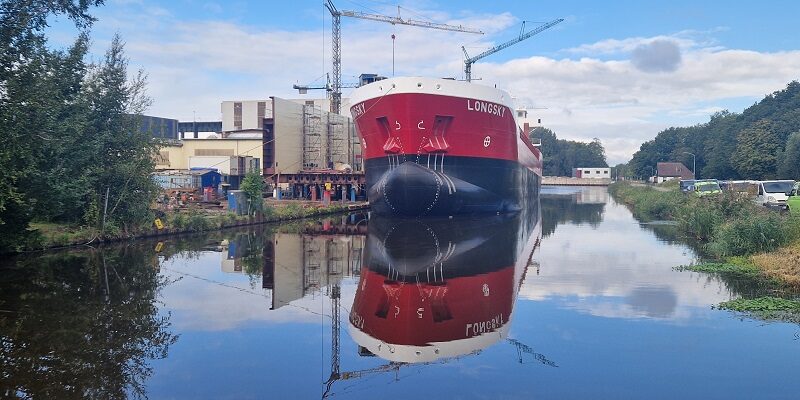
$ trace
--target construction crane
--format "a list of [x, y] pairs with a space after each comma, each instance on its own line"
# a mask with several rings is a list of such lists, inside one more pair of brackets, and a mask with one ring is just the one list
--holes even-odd
[[311, 89], [327, 89], [331, 97], [330, 111], [334, 113], [340, 113], [341, 103], [341, 90], [343, 86], [341, 80], [341, 17], [343, 16], [389, 23], [394, 25], [398, 24], [450, 31], [480, 34], [484, 33], [476, 29], [460, 26], [406, 19], [401, 18], [400, 16], [394, 17], [376, 14], [371, 14], [353, 11], [338, 10], [331, 0], [325, 0], [324, 5], [330, 13], [332, 17], [332, 82], [324, 87], [314, 87], [293, 85], [300, 91]]
[[525, 26], [525, 22], [523, 21], [519, 37], [493, 47], [475, 56], [471, 57], [468, 55], [464, 46], [461, 46], [465, 56], [465, 77], [467, 82], [471, 81], [471, 71], [472, 65], [477, 61], [513, 45], [527, 39], [564, 21], [564, 19], [557, 19], [539, 26], [536, 28], [528, 32], [524, 32]]
[[[332, 86], [330, 80], [330, 75], [326, 74], [326, 85], [302, 85], [294, 84], [292, 88], [298, 90], [300, 94], [306, 94], [308, 90], [319, 90], [323, 89], [329, 92], [332, 91]], [[342, 88], [354, 88], [360, 85], [357, 83], [344, 83], [339, 86]]]

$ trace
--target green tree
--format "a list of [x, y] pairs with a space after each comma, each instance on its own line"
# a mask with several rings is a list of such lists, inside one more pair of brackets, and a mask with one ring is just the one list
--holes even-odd
[[[688, 162], [690, 157], [684, 153], [689, 152], [696, 154], [696, 167], [702, 177], [725, 179], [737, 179], [765, 177], [779, 175], [779, 168], [788, 168], [790, 161], [783, 162], [780, 154], [788, 144], [790, 134], [800, 131], [800, 83], [793, 81], [788, 84], [785, 89], [772, 93], [740, 114], [723, 111], [713, 114], [708, 123], [682, 128], [668, 128], [658, 133], [654, 139], [644, 143], [634, 155], [629, 164], [634, 175], [645, 176], [659, 161], [677, 161]], [[749, 131], [759, 123], [770, 125], [766, 137], [761, 137], [762, 130], [757, 137], [744, 137], [741, 132]], [[770, 151], [770, 156], [763, 153], [754, 153], [752, 157], [747, 153], [753, 151]], [[777, 157], [777, 163], [769, 159], [773, 156]]]
[[0, 5], [0, 129], [3, 133], [3, 144], [0, 148], [0, 168], [4, 175], [0, 182], [0, 252], [14, 250], [28, 235], [27, 229], [38, 200], [48, 200], [33, 193], [45, 186], [50, 177], [39, 170], [41, 157], [52, 153], [59, 144], [60, 118], [74, 101], [77, 91], [74, 84], [80, 73], [86, 40], [83, 33], [74, 47], [67, 53], [49, 50], [44, 32], [48, 25], [48, 19], [55, 16], [65, 16], [81, 29], [89, 27], [94, 20], [88, 13], [90, 7], [102, 4], [103, 0], [1, 0]]
[[559, 139], [553, 131], [549, 129], [541, 127], [536, 127], [529, 134], [529, 138], [533, 141], [540, 141], [544, 159], [543, 166], [543, 171], [544, 175], [555, 176], [571, 176], [573, 168], [584, 167], [607, 167], [605, 151], [599, 139], [595, 138], [592, 142], [588, 143]]
[[142, 70], [128, 80], [128, 60], [124, 54], [124, 45], [119, 36], [115, 35], [101, 63], [90, 65], [82, 94], [87, 106], [87, 120], [81, 141], [85, 151], [81, 156], [80, 167], [91, 183], [89, 190], [84, 196], [87, 203], [95, 199], [102, 199], [100, 210], [102, 217], [97, 219], [127, 229], [149, 220], [151, 216], [150, 206], [158, 191], [158, 187], [151, 178], [159, 143], [146, 132], [141, 132], [138, 125], [141, 115], [152, 101], [145, 95], [146, 77]]
[[262, 177], [257, 172], [251, 171], [245, 176], [239, 188], [245, 193], [248, 200], [248, 214], [252, 215], [263, 210], [263, 201], [264, 183]]
[[800, 131], [797, 131], [789, 136], [778, 171], [779, 173], [779, 178], [786, 179], [800, 180]]
[[620, 179], [627, 178], [632, 176], [631, 171], [630, 173], [628, 164], [624, 163], [616, 164], [612, 169], [612, 177], [616, 179]]
[[749, 127], [739, 132], [737, 136], [737, 144], [736, 149], [732, 155], [731, 162], [739, 175], [751, 179], [768, 179], [776, 177], [777, 166], [782, 147], [770, 121], [766, 120], [759, 120]]

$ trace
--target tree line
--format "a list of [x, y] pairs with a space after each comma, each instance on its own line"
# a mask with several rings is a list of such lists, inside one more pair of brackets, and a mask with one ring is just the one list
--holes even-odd
[[606, 160], [605, 150], [600, 140], [596, 138], [591, 142], [587, 143], [562, 139], [558, 139], [556, 133], [549, 129], [541, 127], [536, 127], [530, 131], [529, 137], [533, 143], [540, 142], [543, 156], [543, 175], [550, 176], [572, 176], [572, 168], [579, 168], [608, 167]]
[[[86, 63], [90, 42], [89, 30], [95, 19], [88, 13], [89, 8], [103, 4], [103, 0], [1, 0], [0, 5], [0, 130], [5, 136], [0, 151], [0, 170], [4, 175], [0, 182], [0, 252], [14, 251], [36, 234], [29, 229], [31, 221], [46, 221], [101, 228], [105, 231], [123, 231], [149, 220], [151, 203], [158, 189], [150, 176], [159, 145], [148, 133], [139, 130], [137, 117], [151, 104], [145, 93], [146, 77], [142, 70], [129, 76], [124, 44], [118, 35], [114, 37], [103, 58], [97, 62]], [[68, 49], [52, 49], [45, 34], [49, 19], [63, 15], [73, 22], [80, 32]]]
[[657, 163], [667, 161], [682, 162], [691, 168], [694, 153], [698, 176], [702, 178], [763, 180], [768, 179], [789, 179], [800, 180], [800, 83], [792, 81], [785, 89], [772, 93], [740, 114], [724, 111], [713, 114], [708, 122], [688, 127], [672, 127], [659, 132], [655, 138], [642, 144], [628, 164], [618, 166], [629, 176], [647, 177], [652, 175]]

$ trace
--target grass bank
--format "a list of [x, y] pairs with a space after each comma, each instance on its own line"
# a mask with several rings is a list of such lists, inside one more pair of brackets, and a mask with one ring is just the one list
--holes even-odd
[[357, 205], [335, 204], [323, 206], [319, 203], [291, 202], [268, 202], [262, 213], [254, 216], [239, 216], [233, 213], [224, 211], [195, 209], [170, 211], [161, 216], [160, 221], [164, 224], [162, 229], [156, 228], [153, 221], [139, 227], [129, 227], [126, 231], [113, 226], [108, 227], [105, 231], [92, 227], [46, 222], [33, 222], [29, 229], [33, 234], [23, 247], [23, 251], [32, 251], [96, 243], [111, 242], [138, 238], [217, 230], [226, 228], [301, 219], [345, 212], [366, 207], [365, 203]]
[[786, 284], [800, 288], [800, 218], [784, 215], [757, 205], [749, 198], [729, 193], [701, 198], [691, 195], [684, 195], [679, 191], [676, 183], [655, 187], [618, 181], [610, 186], [609, 190], [615, 200], [628, 206], [636, 217], [643, 220], [669, 220], [675, 221], [685, 238], [699, 242], [708, 255], [720, 261], [720, 265], [735, 265], [745, 263], [769, 279], [777, 279]]

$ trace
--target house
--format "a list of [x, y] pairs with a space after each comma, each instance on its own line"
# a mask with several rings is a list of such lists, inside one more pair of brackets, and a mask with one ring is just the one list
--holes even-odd
[[602, 179], [611, 179], [611, 168], [587, 168], [583, 167], [581, 168], [573, 168], [572, 173], [572, 177], [577, 178]]
[[682, 163], [678, 162], [659, 162], [657, 165], [657, 173], [655, 177], [655, 183], [660, 183], [675, 179], [685, 180], [690, 179], [694, 179], [694, 173]]

